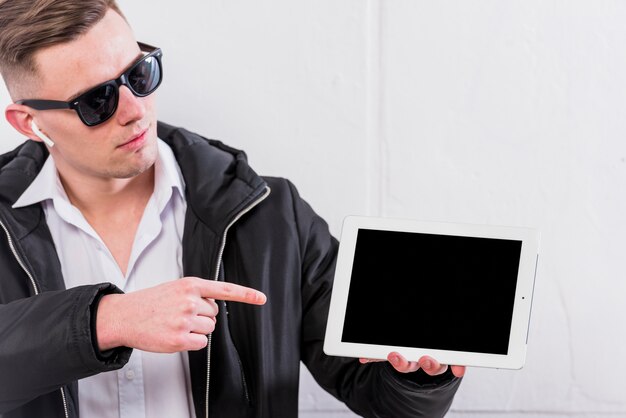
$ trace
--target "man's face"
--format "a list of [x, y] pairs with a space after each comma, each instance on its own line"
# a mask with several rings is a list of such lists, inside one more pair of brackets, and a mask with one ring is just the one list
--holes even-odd
[[[55, 146], [49, 150], [62, 177], [94, 178], [105, 179], [134, 177], [152, 166], [157, 156], [156, 117], [153, 95], [141, 98], [135, 97], [127, 87], [121, 86], [119, 92], [119, 103], [115, 114], [107, 121], [92, 128], [84, 125], [74, 110], [56, 110], [34, 111], [34, 120], [41, 130], [55, 142]], [[45, 49], [35, 55], [39, 75], [38, 91], [35, 98], [67, 101], [81, 93], [101, 83], [116, 78], [142, 55], [132, 32], [125, 20], [110, 9], [102, 20], [77, 40]]]

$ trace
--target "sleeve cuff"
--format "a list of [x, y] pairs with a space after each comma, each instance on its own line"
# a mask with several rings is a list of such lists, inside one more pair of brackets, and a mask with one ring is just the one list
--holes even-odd
[[91, 340], [94, 353], [97, 359], [102, 362], [107, 363], [114, 361], [125, 351], [129, 349], [125, 347], [119, 347], [108, 350], [102, 351], [98, 348], [96, 328], [97, 313], [100, 300], [105, 296], [111, 294], [123, 294], [124, 292], [113, 284], [109, 284], [108, 286], [101, 288], [93, 300], [90, 306], [90, 320]]
[[386, 364], [385, 370], [383, 373], [387, 374], [395, 381], [414, 390], [433, 390], [445, 386], [451, 382], [455, 381], [456, 377], [452, 372], [450, 367], [442, 374], [435, 376], [431, 376], [427, 374], [421, 369], [411, 373], [402, 373], [395, 370], [390, 364]]

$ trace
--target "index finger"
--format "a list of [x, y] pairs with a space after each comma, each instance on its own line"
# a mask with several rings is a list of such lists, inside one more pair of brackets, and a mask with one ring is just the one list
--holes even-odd
[[203, 281], [200, 291], [202, 297], [228, 301], [240, 302], [257, 305], [264, 305], [267, 299], [265, 294], [257, 290], [247, 287], [227, 282], [213, 281]]

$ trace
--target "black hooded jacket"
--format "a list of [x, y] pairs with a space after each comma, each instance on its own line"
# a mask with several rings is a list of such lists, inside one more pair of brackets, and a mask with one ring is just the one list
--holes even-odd
[[[302, 360], [322, 387], [360, 415], [368, 417], [439, 417], [445, 414], [461, 381], [448, 372], [433, 379], [421, 372], [400, 375], [386, 363], [359, 364], [358, 360], [326, 356], [322, 349], [338, 242], [330, 235], [326, 223], [300, 198], [292, 184], [280, 178], [260, 178], [248, 165], [244, 153], [180, 129], [159, 123], [158, 134], [173, 150], [185, 180], [187, 205], [183, 241], [183, 267], [185, 275], [228, 281], [262, 290], [269, 298], [263, 307], [220, 302], [220, 319], [211, 338], [211, 348], [189, 353], [194, 405], [198, 418], [297, 417], [299, 365]], [[120, 291], [109, 283], [65, 289], [60, 263], [40, 204], [12, 210], [11, 206], [35, 178], [49, 154], [41, 144], [29, 141], [0, 157], [0, 418], [79, 417], [77, 380], [99, 373], [119, 369], [126, 363], [133, 349], [121, 347], [104, 354], [95, 349], [95, 313], [100, 296]]]

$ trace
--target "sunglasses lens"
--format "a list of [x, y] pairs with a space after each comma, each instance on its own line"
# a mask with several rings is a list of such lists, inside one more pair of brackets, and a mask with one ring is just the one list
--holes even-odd
[[153, 92], [159, 85], [161, 81], [161, 69], [157, 58], [153, 56], [148, 56], [134, 67], [133, 67], [128, 75], [128, 84], [137, 96], [145, 96]]
[[116, 110], [117, 102], [117, 89], [115, 85], [111, 84], [105, 84], [81, 96], [78, 106], [78, 111], [81, 115], [85, 123], [89, 125], [95, 125], [104, 121], [111, 117]]

